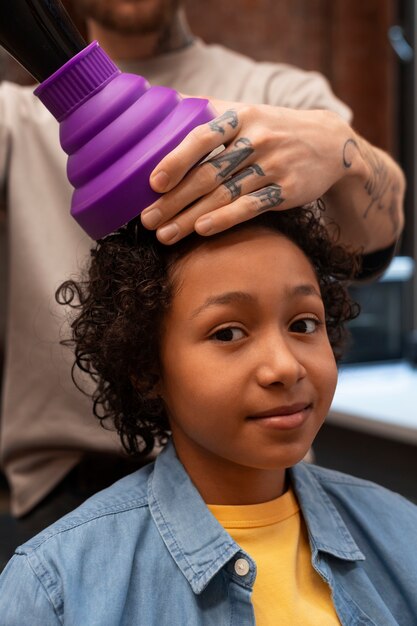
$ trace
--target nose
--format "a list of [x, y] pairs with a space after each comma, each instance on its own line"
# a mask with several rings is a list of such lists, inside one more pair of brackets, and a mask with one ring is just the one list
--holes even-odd
[[306, 370], [303, 364], [293, 348], [290, 341], [286, 341], [284, 338], [275, 336], [266, 338], [263, 347], [258, 346], [257, 370], [256, 372], [258, 384], [264, 387], [268, 387], [272, 385], [282, 385], [287, 388], [291, 387], [301, 380], [306, 376]]

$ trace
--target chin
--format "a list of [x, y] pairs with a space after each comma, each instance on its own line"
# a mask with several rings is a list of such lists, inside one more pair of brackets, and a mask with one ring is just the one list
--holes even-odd
[[305, 445], [301, 446], [294, 445], [287, 449], [281, 449], [267, 456], [262, 455], [262, 458], [257, 460], [259, 461], [252, 466], [263, 470], [276, 470], [289, 468], [304, 460], [312, 460], [311, 448], [310, 445], [306, 446]]

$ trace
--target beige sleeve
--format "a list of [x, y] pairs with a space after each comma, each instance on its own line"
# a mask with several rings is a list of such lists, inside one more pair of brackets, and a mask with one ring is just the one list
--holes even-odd
[[351, 124], [353, 116], [351, 109], [335, 96], [327, 79], [318, 72], [302, 70], [286, 64], [277, 64], [263, 63], [258, 65], [270, 76], [264, 76], [264, 91], [265, 103], [273, 105], [297, 109], [326, 109], [336, 112]]

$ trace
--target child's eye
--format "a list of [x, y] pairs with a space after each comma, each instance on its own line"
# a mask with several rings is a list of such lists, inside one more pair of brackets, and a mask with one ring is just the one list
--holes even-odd
[[318, 319], [314, 318], [303, 318], [295, 321], [291, 324], [290, 329], [291, 332], [299, 333], [304, 334], [310, 334], [315, 332], [321, 323]]
[[246, 336], [243, 330], [237, 327], [226, 327], [218, 330], [209, 337], [214, 340], [224, 342], [228, 342], [237, 341]]

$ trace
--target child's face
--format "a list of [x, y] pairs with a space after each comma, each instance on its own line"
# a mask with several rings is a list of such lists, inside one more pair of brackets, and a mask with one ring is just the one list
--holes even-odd
[[161, 349], [161, 393], [166, 405], [177, 453], [198, 487], [201, 482], [223, 478], [230, 472], [244, 473], [281, 472], [304, 457], [328, 412], [336, 385], [337, 373], [335, 361], [326, 331], [324, 308], [314, 270], [302, 251], [284, 236], [266, 229], [254, 228], [225, 235], [217, 241], [209, 241], [182, 259], [173, 272], [174, 282], [179, 288], [164, 321]]

